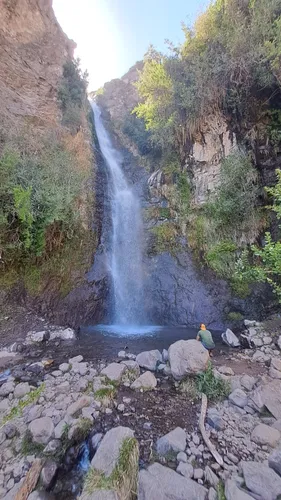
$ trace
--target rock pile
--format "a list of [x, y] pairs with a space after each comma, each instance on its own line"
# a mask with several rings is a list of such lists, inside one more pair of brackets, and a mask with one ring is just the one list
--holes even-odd
[[[138, 454], [147, 441], [139, 431], [126, 425], [131, 414], [135, 411], [134, 398], [143, 398], [146, 391], [162, 391], [165, 406], [165, 386], [173, 387], [175, 399], [182, 379], [204, 370], [208, 361], [208, 352], [196, 341], [180, 341], [171, 345], [167, 351], [152, 350], [136, 355], [120, 351], [118, 355], [119, 361], [95, 366], [83, 360], [81, 354], [72, 358], [53, 369], [40, 362], [32, 365], [39, 366], [40, 377], [35, 385], [31, 380], [18, 382], [18, 369], [14, 368], [17, 378], [10, 374], [0, 388], [0, 417], [2, 424], [0, 435], [0, 498], [13, 499], [24, 483], [24, 478], [38, 455], [43, 458], [39, 488], [29, 495], [29, 500], [39, 499], [52, 500], [52, 490], [62, 497], [59, 489], [60, 461], [65, 455], [64, 460], [73, 464], [79, 455], [82, 441], [88, 436], [91, 462], [81, 500], [118, 500], [123, 491], [137, 491], [139, 500], [161, 499], [166, 500], [218, 499], [217, 488], [224, 488], [226, 500], [277, 499], [281, 493], [281, 425], [281, 359], [277, 341], [264, 340], [268, 336], [263, 333], [263, 346], [233, 355], [237, 360], [242, 356], [255, 364], [254, 355], [264, 347], [269, 358], [263, 375], [235, 374], [235, 366], [220, 365], [214, 371], [215, 376], [229, 382], [232, 391], [225, 400], [208, 408], [206, 420], [206, 432], [223, 460], [223, 467], [216, 462], [198, 429], [198, 419], [191, 424], [186, 420], [186, 426], [173, 425], [164, 433], [156, 432], [145, 468], [138, 470]], [[143, 427], [143, 433], [149, 433], [158, 423], [146, 417]], [[117, 401], [118, 391], [128, 390], [129, 394]], [[258, 327], [251, 323], [246, 325], [247, 329]], [[40, 341], [44, 342], [44, 335], [39, 332]], [[262, 325], [258, 334], [252, 337], [261, 336]], [[140, 405], [143, 412], [150, 410]], [[157, 418], [161, 421], [161, 413]]]

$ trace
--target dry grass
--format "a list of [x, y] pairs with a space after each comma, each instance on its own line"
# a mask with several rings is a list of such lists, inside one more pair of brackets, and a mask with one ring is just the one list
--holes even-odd
[[124, 441], [120, 450], [118, 463], [110, 476], [106, 477], [103, 473], [92, 468], [87, 474], [85, 482], [85, 489], [88, 494], [92, 494], [93, 492], [101, 489], [106, 490], [112, 490], [116, 492], [120, 500], [133, 500], [137, 498], [138, 467], [139, 455], [139, 449], [137, 440], [134, 438], [129, 438]]
[[186, 395], [187, 399], [191, 401], [194, 401], [199, 398], [196, 382], [193, 378], [185, 378], [181, 383], [179, 387], [180, 392], [181, 392]]

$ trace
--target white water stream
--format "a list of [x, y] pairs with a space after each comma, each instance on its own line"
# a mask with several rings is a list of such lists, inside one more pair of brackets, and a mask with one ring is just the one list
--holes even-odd
[[144, 324], [143, 276], [142, 254], [143, 240], [143, 230], [140, 205], [137, 195], [127, 181], [122, 170], [120, 155], [114, 148], [101, 120], [101, 113], [97, 105], [93, 101], [92, 106], [94, 114], [96, 132], [102, 154], [109, 172], [109, 196], [111, 209], [112, 231], [109, 269], [112, 278], [113, 290], [113, 321], [115, 325], [130, 327]]

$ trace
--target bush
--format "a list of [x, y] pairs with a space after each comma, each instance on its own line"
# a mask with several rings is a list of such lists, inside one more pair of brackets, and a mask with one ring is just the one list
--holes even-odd
[[237, 312], [236, 312], [232, 311], [234, 312], [230, 312], [227, 314], [227, 318], [229, 321], [238, 322], [239, 322], [243, 320], [243, 315], [241, 313]]
[[[277, 296], [280, 304], [281, 302], [281, 241], [274, 241], [270, 233], [266, 232], [263, 246], [252, 245], [251, 250], [246, 249], [238, 260], [236, 266], [236, 271], [235, 278], [238, 283], [246, 283], [248, 287], [249, 283], [257, 282], [268, 283], [271, 287], [273, 291]], [[277, 220], [281, 220], [281, 170], [276, 170], [277, 182], [275, 186], [271, 188], [266, 188], [267, 193], [272, 196], [273, 200], [272, 210], [275, 212]], [[281, 224], [279, 224], [279, 228], [281, 231]]]
[[151, 230], [155, 238], [154, 249], [156, 253], [160, 253], [168, 251], [168, 252], [173, 253], [177, 250], [177, 233], [175, 225], [171, 222], [165, 222], [160, 225], [153, 228]]
[[248, 156], [242, 152], [237, 152], [230, 155], [223, 160], [220, 173], [220, 185], [217, 191], [216, 197], [207, 204], [206, 211], [213, 220], [218, 228], [238, 229], [241, 234], [245, 228], [253, 224], [256, 218], [258, 191], [257, 173]]
[[50, 139], [39, 151], [24, 152], [20, 155], [16, 149], [6, 149], [0, 159], [0, 171], [3, 182], [0, 189], [0, 230], [2, 258], [6, 263], [32, 256], [40, 256], [44, 253], [51, 253], [53, 249], [61, 246], [65, 240], [72, 237], [75, 226], [79, 219], [78, 200], [86, 173], [81, 172], [77, 169], [74, 157], [66, 151], [61, 143]]
[[63, 67], [63, 74], [60, 86], [58, 90], [58, 99], [63, 115], [62, 123], [74, 133], [78, 131], [82, 123], [82, 115], [81, 110], [86, 108], [87, 96], [87, 87], [88, 83], [87, 80], [88, 76], [87, 72], [82, 72], [80, 68], [80, 59], [73, 60], [71, 59], [66, 62]]
[[232, 277], [235, 270], [236, 258], [236, 252], [237, 248], [235, 244], [227, 240], [223, 240], [211, 247], [209, 251], [206, 254], [206, 260], [210, 268], [214, 270], [219, 276], [230, 279]]
[[130, 113], [124, 119], [123, 129], [123, 133], [127, 135], [136, 145], [141, 156], [147, 155], [154, 151], [150, 140], [150, 136], [151, 136], [150, 132], [146, 130], [144, 122], [142, 119], [137, 119], [136, 116]]
[[212, 367], [211, 362], [209, 362], [206, 371], [197, 375], [196, 380], [197, 391], [206, 395], [208, 399], [213, 400], [221, 400], [228, 396], [231, 391], [229, 383], [224, 381], [222, 378], [215, 376]]

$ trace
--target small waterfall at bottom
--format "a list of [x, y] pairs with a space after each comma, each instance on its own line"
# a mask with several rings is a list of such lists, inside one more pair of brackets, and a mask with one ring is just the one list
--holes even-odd
[[94, 114], [95, 126], [101, 152], [104, 158], [109, 174], [109, 196], [111, 208], [112, 227], [110, 261], [110, 270], [113, 286], [113, 322], [117, 325], [127, 327], [145, 324], [144, 304], [142, 252], [143, 242], [143, 230], [140, 203], [133, 189], [128, 183], [123, 173], [119, 153], [114, 149], [109, 136], [102, 123], [100, 110], [96, 104], [92, 102], [92, 107]]

